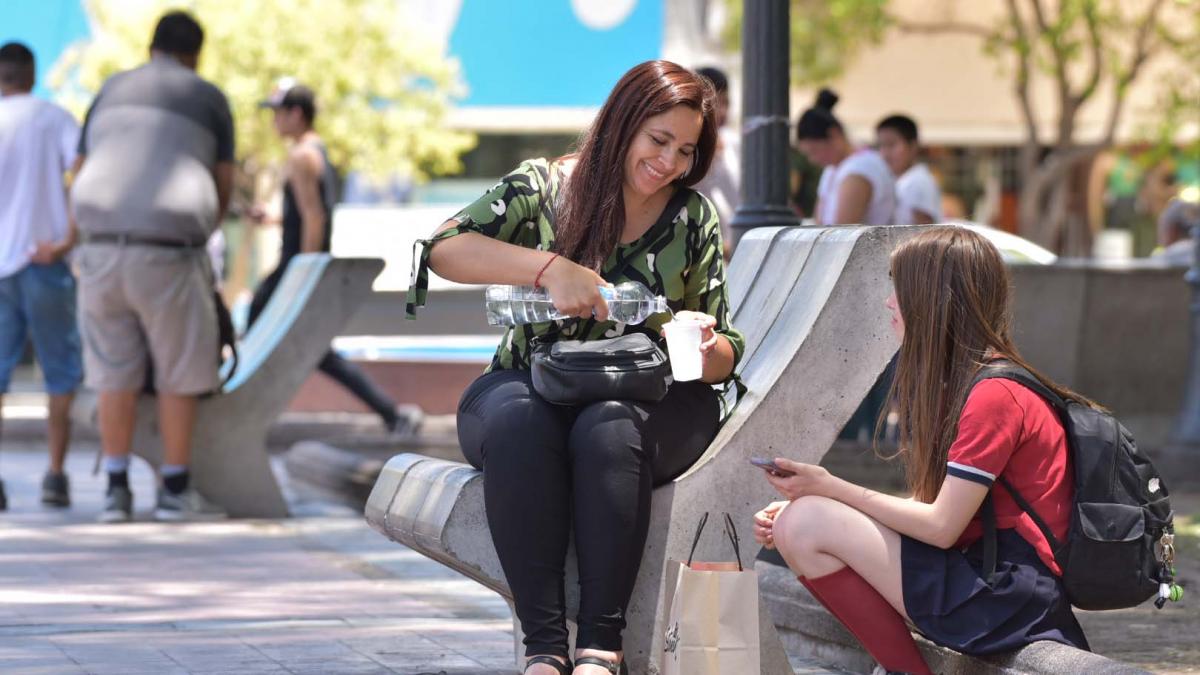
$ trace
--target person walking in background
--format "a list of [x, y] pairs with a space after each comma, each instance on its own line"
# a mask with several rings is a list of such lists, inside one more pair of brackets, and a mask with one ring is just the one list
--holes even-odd
[[800, 116], [797, 127], [797, 136], [800, 149], [810, 161], [824, 168], [819, 182], [815, 218], [818, 225], [893, 225], [896, 199], [895, 194], [895, 181], [890, 170], [879, 153], [868, 148], [855, 149], [847, 137], [843, 127], [832, 111], [839, 97], [829, 89], [821, 89], [814, 104]]
[[[82, 377], [80, 342], [76, 322], [76, 281], [64, 258], [76, 242], [76, 231], [68, 215], [65, 177], [74, 163], [79, 135], [78, 123], [65, 109], [31, 95], [35, 82], [35, 58], [29, 47], [13, 41], [0, 47], [0, 185], [7, 194], [0, 202], [0, 404], [29, 338], [42, 371], [49, 400], [48, 413], [49, 468], [42, 483], [42, 503], [63, 507], [70, 505], [69, 482], [63, 468], [70, 436], [70, 407]], [[0, 481], [0, 510], [7, 508], [7, 497]]]
[[740, 131], [727, 126], [730, 104], [729, 84], [727, 75], [720, 69], [713, 67], [701, 67], [696, 72], [711, 83], [715, 92], [715, 108], [714, 112], [718, 133], [717, 148], [708, 174], [695, 185], [696, 190], [710, 199], [717, 210], [725, 248], [725, 256], [727, 260], [732, 256], [734, 241], [732, 223], [740, 198]]
[[152, 364], [164, 458], [154, 517], [163, 521], [221, 518], [225, 513], [190, 485], [189, 465], [197, 396], [217, 389], [220, 351], [212, 272], [205, 246], [229, 204], [234, 172], [234, 131], [230, 108], [222, 91], [194, 73], [204, 36], [201, 26], [184, 11], [164, 14], [155, 28], [148, 63], [107, 80], [88, 112], [79, 146], [79, 172], [70, 196], [83, 243], [77, 257], [80, 276], [79, 310], [87, 384], [98, 391], [98, 421], [108, 480], [103, 522], [128, 521], [133, 513], [128, 471], [137, 400]]
[[[278, 134], [291, 143], [285, 167], [281, 217], [282, 241], [278, 264], [256, 289], [249, 309], [248, 327], [254, 324], [269, 301], [292, 259], [300, 253], [329, 252], [332, 236], [332, 212], [337, 200], [337, 177], [320, 136], [314, 128], [317, 107], [313, 90], [285, 79], [261, 106], [274, 110], [274, 126]], [[421, 412], [413, 406], [399, 407], [356, 366], [330, 349], [317, 366], [371, 408], [391, 433], [412, 432], [420, 422]], [[262, 209], [255, 209], [254, 219], [261, 224], [267, 221]]]
[[913, 119], [904, 115], [896, 114], [885, 118], [876, 126], [876, 139], [878, 151], [896, 178], [896, 207], [894, 224], [931, 224], [942, 221], [941, 192], [936, 180], [925, 164], [918, 161], [920, 153], [917, 125]]

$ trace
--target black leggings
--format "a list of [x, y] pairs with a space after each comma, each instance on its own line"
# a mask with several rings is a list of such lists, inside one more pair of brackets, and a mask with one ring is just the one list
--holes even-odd
[[[359, 367], [342, 357], [332, 350], [328, 350], [318, 365], [319, 370], [329, 376], [357, 397], [379, 416], [390, 430], [397, 421], [396, 403], [373, 383]], [[263, 280], [255, 291], [248, 314], [247, 330], [256, 320], [273, 294], [286, 268], [286, 262], [275, 269]]]
[[623, 401], [605, 401], [577, 407], [550, 405], [533, 390], [529, 371], [499, 370], [481, 376], [464, 393], [457, 412], [460, 445], [469, 462], [484, 473], [485, 503], [489, 527], [525, 636], [526, 654], [568, 655], [564, 591], [565, 559], [572, 526], [575, 532], [581, 598], [576, 649], [621, 650], [626, 608], [636, 579], [649, 524], [652, 486], [673, 479], [698, 459], [718, 430], [720, 405], [716, 391], [701, 382], [674, 383], [661, 403], [652, 404]]

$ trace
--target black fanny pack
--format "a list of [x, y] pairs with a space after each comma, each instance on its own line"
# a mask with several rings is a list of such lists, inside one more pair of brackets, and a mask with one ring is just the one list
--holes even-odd
[[[552, 341], [537, 346], [532, 357], [531, 371], [533, 387], [541, 397], [552, 403], [563, 405], [579, 405], [605, 400], [624, 400], [656, 403], [664, 397], [673, 381], [668, 357], [647, 334], [635, 332], [613, 338], [584, 341]], [[657, 230], [667, 226], [689, 199], [691, 191], [680, 187], [671, 197], [651, 230]], [[625, 256], [623, 264], [603, 274], [606, 280], [614, 283], [619, 281], [624, 270], [654, 242], [654, 237], [644, 235], [642, 246]]]
[[531, 365], [532, 385], [540, 396], [549, 402], [561, 405], [579, 405], [604, 400], [627, 400], [658, 403], [665, 395], [672, 381], [670, 366], [666, 356], [650, 337], [642, 333], [632, 333], [610, 339], [583, 341], [559, 341], [541, 345], [534, 352]]

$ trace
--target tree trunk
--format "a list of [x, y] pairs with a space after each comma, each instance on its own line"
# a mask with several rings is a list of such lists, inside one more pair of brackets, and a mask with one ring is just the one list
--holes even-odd
[[[1021, 235], [1056, 253], [1073, 256], [1089, 256], [1091, 236], [1087, 229], [1087, 215], [1073, 205], [1077, 200], [1072, 199], [1073, 177], [1080, 164], [1088, 162], [1095, 153], [1094, 149], [1068, 145], [1053, 150], [1023, 178], [1019, 210], [1019, 231]], [[1028, 151], [1023, 149], [1022, 156], [1029, 155]]]

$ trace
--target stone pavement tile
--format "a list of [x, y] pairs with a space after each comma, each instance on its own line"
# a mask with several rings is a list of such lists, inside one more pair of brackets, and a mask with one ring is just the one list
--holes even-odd
[[370, 638], [352, 637], [343, 639], [341, 643], [383, 665], [401, 672], [405, 672], [454, 668], [463, 669], [480, 668], [486, 665], [462, 653], [419, 635], [391, 636]]
[[267, 672], [283, 670], [278, 663], [242, 641], [236, 634], [213, 634], [210, 630], [200, 633], [188, 633], [174, 632], [153, 636], [153, 643], [159, 650], [192, 673], [208, 671], [215, 669], [240, 672]]
[[0, 673], [80, 673], [85, 672], [80, 666], [49, 640], [42, 638], [21, 637], [0, 637]]
[[22, 675], [89, 675], [88, 671], [72, 661], [68, 660], [58, 663], [41, 660], [17, 660], [0, 662], [4, 672]]
[[228, 667], [217, 667], [213, 669], [199, 668], [190, 670], [190, 675], [290, 675], [290, 671], [278, 665], [270, 665], [261, 667], [257, 666], [241, 666], [235, 665]]
[[336, 672], [372, 673], [377, 672], [389, 672], [388, 668], [371, 658], [338, 641], [335, 636], [343, 631], [324, 631], [318, 634], [307, 631], [273, 631], [266, 634], [254, 634], [243, 636], [243, 642], [291, 672], [314, 672], [315, 668], [324, 667], [328, 673], [336, 668]]
[[184, 668], [153, 645], [153, 641], [144, 634], [133, 636], [126, 634], [98, 633], [55, 635], [50, 639], [72, 660], [83, 665], [90, 672], [121, 672], [121, 668], [130, 671], [157, 671], [165, 673], [187, 673]]
[[470, 656], [482, 665], [497, 668], [508, 668], [514, 664], [514, 643], [510, 621], [506, 630], [493, 629], [484, 631], [464, 631], [442, 628], [434, 628], [423, 632], [424, 637], [453, 650]]
[[352, 665], [338, 662], [336, 671], [331, 671], [328, 662], [314, 662], [312, 663], [289, 663], [286, 667], [287, 672], [297, 675], [330, 675], [331, 672], [335, 672], [339, 675], [395, 675], [402, 672], [407, 675], [412, 671], [395, 671], [378, 664], [356, 664]]

